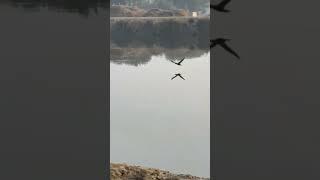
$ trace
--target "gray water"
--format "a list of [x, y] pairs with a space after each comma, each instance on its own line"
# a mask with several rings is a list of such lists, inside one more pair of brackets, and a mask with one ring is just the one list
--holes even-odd
[[[182, 66], [178, 66], [172, 63], [163, 55], [159, 55], [151, 56], [150, 61], [145, 64], [136, 66], [126, 63], [118, 64], [111, 61], [110, 68], [110, 115], [111, 125], [110, 132], [111, 162], [122, 162], [131, 164], [164, 169], [177, 173], [181, 173], [209, 177], [210, 167], [210, 66], [210, 53], [203, 53], [202, 55], [192, 58], [186, 58]], [[181, 73], [185, 80], [178, 77], [172, 80], [171, 77], [176, 73]], [[131, 62], [129, 59], [124, 62]]]

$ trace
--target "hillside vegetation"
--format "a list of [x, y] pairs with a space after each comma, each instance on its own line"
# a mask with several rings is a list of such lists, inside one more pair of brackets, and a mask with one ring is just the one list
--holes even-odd
[[166, 10], [162, 9], [154, 8], [147, 10], [143, 9], [133, 6], [115, 5], [116, 6], [111, 6], [110, 11], [110, 16], [113, 17], [163, 17], [182, 16], [188, 16], [189, 14], [189, 12], [185, 10]]

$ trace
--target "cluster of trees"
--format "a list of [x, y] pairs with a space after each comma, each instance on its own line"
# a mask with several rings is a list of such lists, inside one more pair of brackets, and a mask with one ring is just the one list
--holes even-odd
[[192, 11], [200, 11], [204, 9], [209, 8], [210, 0], [111, 0], [111, 5], [120, 5], [137, 6], [143, 8], [152, 8], [171, 9], [184, 9]]

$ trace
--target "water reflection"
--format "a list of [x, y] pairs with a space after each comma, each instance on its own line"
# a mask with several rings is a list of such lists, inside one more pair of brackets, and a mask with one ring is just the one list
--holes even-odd
[[110, 61], [119, 64], [128, 64], [136, 66], [146, 64], [151, 60], [152, 56], [161, 55], [165, 55], [167, 60], [173, 60], [185, 58], [192, 58], [199, 57], [209, 52], [209, 18], [160, 18], [156, 20], [148, 18], [111, 18], [110, 23]]
[[209, 52], [209, 47], [207, 50], [203, 49], [190, 49], [186, 48], [168, 49], [159, 47], [141, 48], [132, 48], [134, 47], [126, 48], [112, 47], [112, 45], [111, 44], [110, 55], [110, 60], [112, 63], [121, 64], [125, 64], [134, 66], [138, 66], [146, 64], [152, 59], [152, 56], [158, 56], [163, 55], [165, 56], [167, 60], [172, 60], [184, 58], [194, 58], [199, 57]]

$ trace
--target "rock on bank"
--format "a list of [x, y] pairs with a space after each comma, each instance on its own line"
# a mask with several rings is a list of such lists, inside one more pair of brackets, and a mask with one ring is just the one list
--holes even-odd
[[180, 175], [170, 173], [170, 172], [157, 169], [141, 167], [139, 166], [132, 166], [124, 164], [119, 164], [111, 163], [110, 172], [111, 180], [209, 180], [209, 178], [203, 178], [197, 177], [190, 175], [186, 175], [178, 174]]

